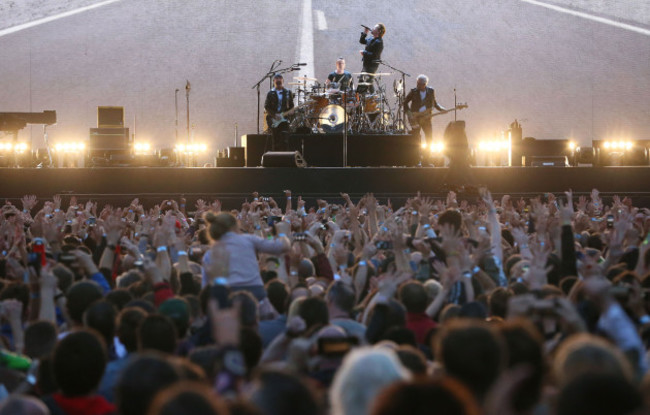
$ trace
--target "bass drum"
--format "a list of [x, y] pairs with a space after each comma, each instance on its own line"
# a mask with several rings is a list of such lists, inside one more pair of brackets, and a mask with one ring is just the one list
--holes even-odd
[[319, 117], [319, 126], [324, 132], [329, 133], [335, 133], [344, 131], [344, 126], [346, 122], [346, 117], [344, 109], [341, 106], [332, 104], [327, 106], [320, 112]]

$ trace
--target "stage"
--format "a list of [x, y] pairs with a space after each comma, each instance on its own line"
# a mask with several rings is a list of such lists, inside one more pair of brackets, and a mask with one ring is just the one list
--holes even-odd
[[[283, 206], [283, 190], [291, 189], [295, 199], [301, 194], [311, 206], [317, 198], [340, 200], [340, 192], [346, 192], [356, 199], [370, 191], [383, 201], [389, 198], [398, 205], [417, 192], [436, 197], [443, 197], [446, 192], [444, 182], [448, 168], [389, 167], [385, 168], [266, 168], [262, 167], [242, 168], [143, 168], [62, 168], [50, 169], [8, 168], [0, 169], [0, 197], [20, 206], [19, 198], [26, 194], [35, 194], [40, 198], [50, 198], [55, 194], [63, 194], [64, 200], [73, 195], [83, 200], [91, 199], [120, 206], [137, 196], [148, 207], [166, 198], [185, 196], [190, 210], [197, 198], [211, 199], [220, 198], [226, 208], [236, 208], [255, 191], [263, 195], [273, 197]], [[650, 206], [650, 167], [508, 167], [476, 168], [470, 170], [478, 184], [487, 186], [495, 195], [509, 194], [515, 197], [531, 197], [549, 192], [558, 194], [570, 188], [576, 193], [587, 194], [596, 186], [604, 196], [615, 194], [632, 197], [635, 205]], [[475, 195], [461, 193], [460, 197], [475, 201]]]

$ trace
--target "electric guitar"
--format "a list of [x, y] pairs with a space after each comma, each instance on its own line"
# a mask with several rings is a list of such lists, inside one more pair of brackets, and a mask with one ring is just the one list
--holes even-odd
[[280, 113], [276, 113], [275, 115], [269, 116], [271, 128], [277, 128], [281, 123], [290, 121], [286, 117], [292, 114], [299, 109], [309, 104], [310, 103], [304, 103], [294, 107], [284, 112]]
[[433, 117], [445, 114], [452, 111], [468, 108], [468, 104], [458, 104], [453, 108], [442, 111], [433, 114], [433, 108], [428, 109], [422, 112], [407, 112], [407, 116], [412, 128], [420, 128], [420, 122], [427, 120]]

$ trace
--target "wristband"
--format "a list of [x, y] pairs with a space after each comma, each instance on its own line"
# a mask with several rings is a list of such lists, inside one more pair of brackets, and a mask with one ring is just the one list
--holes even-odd
[[333, 276], [334, 280], [337, 281], [341, 279], [341, 278], [340, 274], [336, 273]]
[[347, 266], [345, 265], [339, 265], [338, 267], [340, 271], [344, 271], [347, 270]]
[[59, 210], [58, 208], [53, 211], [55, 212], [60, 212], [60, 208]]
[[293, 198], [291, 196], [287, 196], [287, 200], [291, 200]]
[[30, 212], [26, 209], [23, 209], [24, 214], [25, 213], [29, 213]]
[[649, 323], [650, 323], [650, 315], [647, 314], [642, 316], [639, 319], [639, 321], [641, 325], [645, 325]]
[[423, 227], [423, 229], [427, 229], [431, 228], [431, 225], [429, 224], [424, 224]]
[[223, 277], [215, 277], [213, 281], [215, 285], [228, 285], [228, 281], [227, 278]]
[[188, 256], [188, 253], [185, 251], [178, 251], [177, 254], [179, 256]]
[[285, 237], [288, 236], [284, 233], [280, 233], [279, 232], [278, 237]]
[[167, 252], [167, 247], [165, 246], [159, 246], [161, 247], [157, 247], [157, 252]]
[[474, 267], [472, 271], [473, 274], [477, 274], [481, 269], [478, 265]]
[[462, 274], [463, 277], [470, 279], [472, 278], [472, 273], [469, 271], [464, 271]]
[[359, 261], [358, 265], [361, 266], [367, 266], [367, 262], [364, 260], [360, 261]]

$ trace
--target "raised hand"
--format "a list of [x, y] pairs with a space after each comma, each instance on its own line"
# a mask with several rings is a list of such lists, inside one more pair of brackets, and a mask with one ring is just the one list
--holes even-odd
[[23, 210], [30, 211], [33, 209], [37, 202], [37, 197], [34, 195], [25, 195], [21, 200], [23, 208]]
[[61, 197], [58, 195], [54, 195], [53, 197], [54, 209], [56, 210], [60, 210], [61, 204]]

